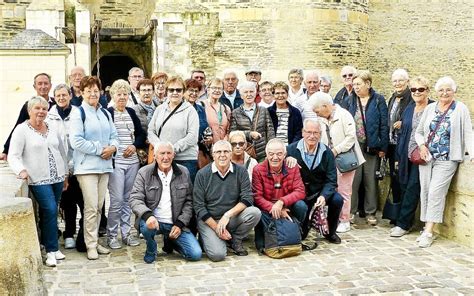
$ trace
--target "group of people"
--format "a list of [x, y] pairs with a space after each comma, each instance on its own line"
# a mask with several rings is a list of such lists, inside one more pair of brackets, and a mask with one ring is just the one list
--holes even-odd
[[[64, 248], [77, 248], [81, 235], [88, 259], [93, 260], [125, 245], [138, 246], [141, 240], [131, 233], [132, 212], [135, 216], [135, 226], [146, 242], [145, 262], [154, 263], [157, 253], [156, 234], [163, 235], [163, 250], [168, 253], [176, 251], [188, 260], [200, 260], [203, 250], [212, 261], [224, 260], [228, 248], [241, 257], [249, 254], [241, 242], [255, 229], [255, 248], [262, 253], [265, 247], [265, 230], [260, 219], [263, 214], [276, 219], [296, 219], [301, 225], [302, 239], [306, 238], [311, 226], [311, 215], [317, 207], [327, 207], [327, 231], [323, 236], [331, 243], [342, 243], [337, 233], [349, 232], [355, 215], [365, 217], [369, 225], [377, 225], [378, 186], [376, 174], [382, 159], [388, 158], [393, 199], [401, 204], [400, 214], [392, 222], [391, 237], [401, 237], [411, 230], [419, 200], [424, 230], [417, 240], [419, 247], [429, 247], [433, 241], [433, 226], [442, 222], [446, 196], [453, 175], [467, 152], [472, 162], [474, 155], [471, 120], [467, 106], [455, 98], [456, 84], [451, 77], [441, 77], [434, 86], [438, 101], [430, 100], [430, 82], [424, 77], [409, 78], [406, 70], [398, 69], [391, 75], [395, 92], [388, 101], [372, 87], [371, 72], [345, 65], [340, 72], [344, 86], [333, 98], [329, 95], [332, 79], [315, 71], [289, 70], [288, 82], [261, 82], [261, 70], [251, 67], [241, 83], [234, 71], [224, 71], [222, 78], [207, 79], [204, 71], [194, 70], [188, 80], [158, 72], [148, 79], [142, 69], [134, 67], [129, 72], [128, 80], [117, 79], [109, 88], [110, 100], [103, 94], [101, 82], [96, 76], [87, 76], [82, 66], [71, 69], [70, 85], [58, 84], [50, 97], [51, 77], [44, 72], [34, 76], [34, 86], [37, 93], [24, 104], [17, 122], [4, 147], [2, 158], [7, 159], [14, 173], [27, 181], [38, 205], [41, 243], [46, 251], [46, 265], [53, 266], [66, 257], [59, 251], [57, 214], [60, 203], [65, 215]], [[107, 247], [98, 244], [101, 220], [106, 222]], [[107, 190], [111, 196], [108, 217], [104, 218], [104, 207]], [[81, 212], [80, 230], [75, 241], [77, 206]], [[348, 169], [343, 163], [352, 158], [352, 167]], [[317, 246], [303, 245], [305, 251]]]

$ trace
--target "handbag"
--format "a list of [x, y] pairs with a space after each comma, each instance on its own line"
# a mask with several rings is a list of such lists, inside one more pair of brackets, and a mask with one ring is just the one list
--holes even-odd
[[327, 218], [327, 207], [322, 207], [320, 206], [316, 207], [314, 206], [310, 214], [311, 224], [316, 230], [319, 233], [323, 236], [329, 234], [329, 228]]
[[396, 221], [398, 219], [401, 207], [401, 202], [394, 203], [393, 200], [393, 196], [391, 188], [389, 190], [383, 210], [382, 219], [387, 219], [392, 221]]
[[279, 259], [300, 255], [302, 251], [301, 240], [301, 229], [300, 224], [296, 218], [291, 218], [291, 220], [286, 218], [275, 219], [265, 212], [262, 212], [261, 221], [263, 225], [264, 233], [264, 252], [268, 257]]
[[[338, 170], [342, 173], [344, 173], [352, 171], [356, 169], [360, 166], [359, 163], [357, 156], [355, 152], [354, 145], [347, 151], [339, 154], [335, 157], [336, 166]], [[328, 125], [326, 125], [326, 132], [330, 148], [334, 147], [333, 146], [332, 139], [330, 134], [330, 130]]]

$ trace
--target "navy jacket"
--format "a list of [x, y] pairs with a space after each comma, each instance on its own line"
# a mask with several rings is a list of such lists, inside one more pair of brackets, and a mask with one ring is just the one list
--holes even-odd
[[[288, 130], [288, 145], [299, 140], [302, 138], [302, 133], [303, 123], [301, 114], [299, 110], [287, 102], [287, 105], [289, 109]], [[275, 102], [274, 104], [267, 108], [273, 123], [274, 129], [276, 134], [278, 123], [278, 118], [276, 112], [277, 107]]]
[[355, 95], [355, 93], [353, 89], [351, 93], [348, 93], [347, 89], [344, 87], [342, 87], [336, 94], [334, 98], [334, 103], [335, 103], [339, 105], [345, 109], [348, 109], [348, 101], [352, 95]]
[[206, 115], [204, 107], [198, 103], [194, 103], [193, 105], [196, 110], [198, 114], [199, 120], [199, 130], [198, 141], [200, 142], [203, 138], [203, 133], [205, 129], [209, 126], [208, 124]]
[[[137, 148], [145, 148], [146, 134], [141, 125], [141, 123], [136, 113], [132, 108], [126, 107], [126, 109], [128, 112], [133, 122], [134, 128], [134, 140], [135, 138], [133, 145]], [[112, 117], [112, 122], [114, 119], [114, 114], [115, 110], [112, 106], [107, 109], [109, 111]]]
[[[305, 185], [306, 193], [307, 197], [314, 195], [314, 199], [322, 195], [325, 197], [326, 201], [333, 196], [336, 191], [337, 185], [337, 174], [335, 160], [330, 148], [327, 146], [322, 158], [320, 164], [312, 170], [307, 167], [301, 156], [301, 152], [297, 149], [298, 142], [295, 142], [287, 146], [287, 155], [295, 158], [298, 164], [301, 168], [300, 169], [301, 176]], [[321, 145], [325, 145], [322, 142]]]
[[[387, 103], [386, 105], [385, 99], [382, 95], [377, 93], [373, 88], [370, 88], [369, 93], [370, 97], [367, 103], [365, 115], [366, 120], [365, 124], [367, 141], [367, 149], [374, 151], [380, 151], [387, 152], [389, 141], [388, 112]], [[360, 98], [354, 94], [348, 99], [348, 111], [354, 116], [358, 107], [357, 103]]]
[[219, 100], [221, 103], [225, 104], [232, 110], [233, 110], [239, 107], [243, 104], [243, 99], [242, 99], [239, 91], [237, 89], [233, 107], [230, 101], [225, 95], [225, 93], [223, 93]]

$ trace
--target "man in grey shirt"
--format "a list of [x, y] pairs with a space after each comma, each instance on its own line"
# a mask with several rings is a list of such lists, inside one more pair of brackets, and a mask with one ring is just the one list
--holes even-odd
[[248, 174], [245, 168], [231, 163], [231, 146], [229, 142], [222, 140], [214, 144], [212, 153], [214, 161], [199, 171], [196, 176], [193, 194], [193, 202], [198, 222], [198, 230], [202, 239], [204, 250], [211, 261], [223, 261], [227, 253], [226, 245], [229, 244], [234, 253], [239, 256], [245, 256], [249, 254], [242, 245], [242, 240], [259, 221], [261, 215], [260, 210], [253, 206], [253, 196]]

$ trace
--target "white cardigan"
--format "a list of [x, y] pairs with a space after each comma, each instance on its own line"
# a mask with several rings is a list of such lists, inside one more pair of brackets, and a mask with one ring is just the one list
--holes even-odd
[[328, 145], [326, 130], [326, 126], [329, 126], [330, 135], [333, 146], [337, 153], [338, 154], [345, 152], [347, 152], [353, 145], [359, 162], [359, 164], [364, 164], [365, 160], [357, 140], [355, 122], [351, 114], [345, 109], [336, 104], [335, 105], [335, 111], [333, 116], [329, 121], [325, 118], [319, 117], [318, 118], [321, 123], [322, 135], [326, 136], [322, 136], [321, 140], [324, 144]]
[[8, 157], [9, 164], [14, 173], [18, 175], [22, 170], [26, 170], [29, 176], [28, 183], [35, 183], [50, 179], [50, 171], [48, 157], [48, 148], [52, 151], [59, 177], [68, 174], [67, 161], [67, 143], [65, 139], [54, 125], [48, 125], [49, 130], [47, 138], [45, 138], [27, 126], [28, 121], [26, 121], [16, 127], [12, 135]]

